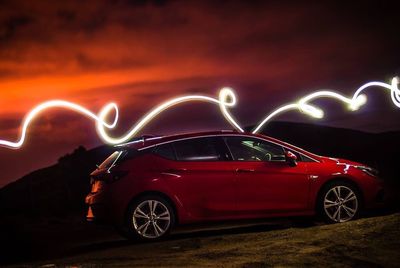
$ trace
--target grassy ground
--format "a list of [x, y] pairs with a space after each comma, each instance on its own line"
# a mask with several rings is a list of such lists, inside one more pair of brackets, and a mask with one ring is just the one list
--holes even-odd
[[144, 266], [157, 267], [161, 266], [170, 267], [185, 266], [220, 267], [258, 267], [281, 266], [301, 267], [305, 266], [352, 267], [400, 267], [400, 213], [390, 215], [367, 218], [341, 224], [304, 227], [293, 227], [293, 225], [263, 225], [233, 228], [222, 230], [210, 230], [176, 234], [166, 241], [151, 243], [135, 243], [116, 239], [82, 246], [68, 257], [26, 264], [50, 267], [59, 266], [76, 266], [91, 267], [114, 266], [123, 267]]

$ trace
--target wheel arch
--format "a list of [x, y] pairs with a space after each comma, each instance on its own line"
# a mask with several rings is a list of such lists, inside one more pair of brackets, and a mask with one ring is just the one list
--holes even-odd
[[324, 182], [319, 188], [318, 191], [318, 195], [317, 193], [316, 198], [314, 206], [315, 211], [318, 211], [318, 204], [323, 192], [323, 191], [327, 185], [337, 182], [342, 182], [347, 183], [353, 186], [357, 192], [360, 196], [360, 202], [361, 207], [363, 206], [365, 201], [364, 198], [365, 198], [362, 189], [358, 183], [352, 179], [348, 177], [342, 176], [338, 177], [333, 177]]
[[175, 224], [178, 224], [179, 222], [179, 215], [178, 210], [175, 203], [171, 197], [164, 193], [159, 191], [144, 191], [132, 197], [125, 209], [124, 214], [124, 220], [126, 220], [128, 216], [128, 212], [129, 208], [134, 202], [143, 197], [150, 195], [154, 195], [159, 196], [165, 199], [171, 206], [173, 210], [175, 218]]

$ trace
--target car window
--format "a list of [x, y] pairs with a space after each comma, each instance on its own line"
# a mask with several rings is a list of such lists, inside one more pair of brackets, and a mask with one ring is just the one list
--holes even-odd
[[172, 160], [176, 160], [175, 152], [173, 147], [171, 143], [167, 143], [167, 144], [160, 145], [155, 148], [154, 153], [164, 158]]
[[221, 161], [225, 160], [222, 145], [222, 141], [218, 138], [210, 137], [205, 138], [197, 138], [186, 140], [178, 141], [172, 143], [175, 149], [176, 155], [178, 161]]
[[285, 159], [283, 147], [263, 140], [249, 137], [226, 137], [225, 140], [229, 148], [233, 158], [233, 160], [238, 161], [285, 161]]
[[316, 162], [316, 161], [304, 155], [301, 155], [301, 161], [304, 162]]

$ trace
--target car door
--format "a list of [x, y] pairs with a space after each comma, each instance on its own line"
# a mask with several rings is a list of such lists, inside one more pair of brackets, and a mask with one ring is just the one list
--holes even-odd
[[176, 194], [186, 211], [195, 219], [222, 219], [231, 217], [236, 210], [234, 193], [235, 193], [234, 185], [235, 173], [234, 169], [229, 164], [229, 156], [223, 141], [221, 137], [204, 137], [200, 138], [192, 138], [173, 142], [172, 145], [176, 154], [176, 161], [170, 161], [165, 172], [177, 175], [169, 181], [169, 185]]
[[236, 172], [236, 180], [237, 202], [238, 213], [248, 215], [260, 215], [277, 214], [305, 210], [307, 209], [310, 182], [307, 173], [307, 168], [305, 163], [301, 161], [297, 162], [297, 166], [290, 166], [285, 160], [285, 152], [282, 146], [259, 138], [244, 136], [229, 136], [225, 138], [226, 144], [229, 148], [232, 157]]

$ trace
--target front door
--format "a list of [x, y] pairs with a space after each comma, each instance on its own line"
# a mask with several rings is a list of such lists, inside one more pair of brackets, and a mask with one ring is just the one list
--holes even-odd
[[285, 152], [283, 147], [274, 143], [264, 140], [256, 138], [243, 136], [233, 136], [224, 138], [231, 152], [236, 173], [236, 181], [237, 203], [238, 212], [245, 215], [276, 214], [306, 210], [308, 203], [309, 187], [310, 183], [307, 174], [307, 163], [299, 161], [296, 166], [290, 166], [285, 160]]

